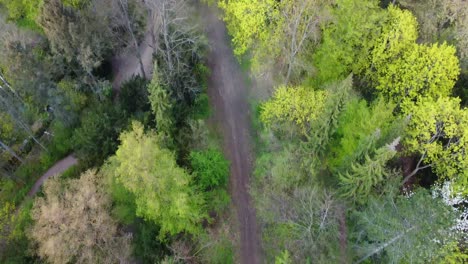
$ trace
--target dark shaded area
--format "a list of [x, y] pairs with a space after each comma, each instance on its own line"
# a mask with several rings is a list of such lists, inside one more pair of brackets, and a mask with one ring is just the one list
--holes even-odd
[[102, 61], [101, 65], [93, 70], [93, 75], [97, 77], [100, 77], [105, 79], [112, 80], [112, 63], [110, 59], [109, 59]]
[[464, 107], [468, 106], [468, 71], [461, 73], [455, 85], [453, 90], [454, 96], [459, 97], [461, 100], [461, 106], [465, 106]]

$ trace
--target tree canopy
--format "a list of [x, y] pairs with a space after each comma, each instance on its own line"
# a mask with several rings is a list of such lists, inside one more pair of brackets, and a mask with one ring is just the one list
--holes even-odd
[[191, 188], [192, 178], [187, 172], [176, 164], [174, 154], [170, 151], [161, 147], [159, 137], [154, 131], [145, 132], [141, 123], [133, 122], [131, 131], [123, 132], [120, 136], [121, 144], [118, 148], [115, 156], [111, 158], [110, 163], [119, 182], [129, 191], [135, 195], [138, 215], [148, 220], [153, 221], [161, 227], [160, 237], [163, 238], [167, 235], [175, 235], [182, 232], [186, 232], [194, 234], [199, 231], [199, 223], [205, 216], [203, 198]]
[[58, 179], [51, 179], [46, 182], [44, 188], [45, 197], [36, 199], [32, 213], [35, 222], [30, 234], [38, 246], [38, 254], [52, 263], [67, 263], [73, 261], [80, 263], [96, 262], [101, 263], [126, 262], [130, 260], [131, 249], [129, 236], [122, 233], [118, 228], [117, 224], [108, 213], [111, 205], [111, 201], [103, 189], [103, 183], [96, 171], [87, 171], [78, 179], [74, 179], [63, 183]]

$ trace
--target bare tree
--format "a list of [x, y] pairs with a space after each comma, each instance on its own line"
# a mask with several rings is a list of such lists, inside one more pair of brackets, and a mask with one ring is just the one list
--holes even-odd
[[194, 73], [194, 69], [201, 60], [201, 56], [206, 46], [206, 42], [197, 24], [190, 20], [191, 7], [186, 1], [180, 0], [144, 0], [150, 11], [150, 16], [153, 20], [155, 36], [154, 42], [158, 44], [156, 47], [156, 55], [158, 70], [162, 78], [159, 82], [166, 87], [171, 87], [171, 94], [177, 100], [183, 100], [196, 94], [200, 91], [200, 86]]
[[67, 263], [71, 261], [78, 263], [128, 263], [130, 259], [131, 249], [129, 241], [130, 237], [120, 232], [116, 223], [109, 214], [111, 201], [104, 189], [103, 181], [95, 171], [87, 171], [78, 179], [74, 179], [63, 183], [56, 179], [49, 179], [44, 186], [45, 197], [37, 198], [34, 204], [32, 215], [35, 223], [31, 230], [30, 236], [38, 244], [38, 254], [52, 263]]
[[282, 22], [277, 30], [281, 30], [273, 36], [278, 36], [276, 40], [278, 46], [282, 49], [280, 58], [284, 58], [285, 76], [284, 84], [288, 84], [294, 71], [298, 71], [306, 69], [311, 65], [305, 65], [303, 60], [299, 57], [309, 48], [311, 43], [318, 43], [320, 40], [320, 25], [329, 18], [327, 8], [334, 1], [330, 0], [299, 0], [297, 1], [282, 1], [280, 12]]
[[135, 33], [138, 30], [135, 25], [136, 24], [133, 18], [143, 15], [139, 13], [139, 3], [133, 0], [133, 8], [130, 8], [128, 0], [118, 0], [120, 11], [122, 21], [124, 21], [124, 26], [129, 37], [130, 44], [133, 48], [138, 59], [140, 65], [140, 69], [143, 77], [146, 79], [146, 75], [141, 53]]

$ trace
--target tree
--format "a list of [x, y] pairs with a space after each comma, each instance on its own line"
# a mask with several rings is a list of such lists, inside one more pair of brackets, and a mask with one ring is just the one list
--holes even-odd
[[398, 123], [393, 115], [394, 105], [388, 103], [381, 98], [369, 106], [365, 100], [355, 99], [350, 100], [339, 117], [337, 130], [330, 144], [330, 150], [327, 160], [329, 168], [333, 172], [343, 172], [351, 167], [349, 166], [355, 162], [361, 162], [366, 155], [372, 155], [374, 151], [390, 141], [392, 137], [396, 137], [395, 132], [398, 134], [401, 131], [394, 131]]
[[330, 23], [324, 26], [323, 38], [322, 43], [315, 52], [314, 57], [314, 64], [317, 68], [316, 77], [316, 83], [321, 84], [335, 82], [348, 76], [351, 72], [355, 73], [359, 73], [368, 68], [370, 64], [370, 60], [369, 53], [373, 46], [376, 38], [379, 36], [381, 27], [385, 22], [387, 14], [378, 5], [379, 1], [373, 0], [358, 1], [352, 0], [337, 0], [332, 12], [333, 18]]
[[0, 19], [0, 25], [1, 29], [0, 40], [1, 70], [0, 77], [1, 83], [0, 94], [1, 104], [10, 115], [16, 120], [20, 119], [24, 120], [26, 115], [41, 112], [48, 105], [55, 109], [55, 113], [56, 117], [61, 118], [67, 116], [67, 112], [62, 104], [66, 99], [56, 87], [55, 80], [62, 77], [67, 67], [58, 67], [52, 57], [48, 52], [48, 46], [46, 40], [37, 34], [27, 31], [21, 30], [14, 25], [5, 22]]
[[399, 138], [390, 144], [376, 150], [375, 154], [372, 158], [367, 154], [363, 163], [353, 163], [345, 174], [340, 174], [339, 177], [340, 191], [345, 198], [351, 198], [354, 202], [363, 203], [367, 202], [370, 195], [374, 190], [378, 186], [385, 182], [389, 177], [396, 174], [387, 168], [387, 163], [397, 154], [396, 147], [399, 143]]
[[457, 216], [451, 208], [438, 199], [432, 198], [429, 192], [422, 189], [418, 189], [408, 197], [402, 196], [396, 198], [390, 197], [369, 200], [369, 205], [362, 211], [355, 211], [353, 215], [357, 222], [355, 237], [356, 241], [355, 248], [357, 255], [355, 263], [361, 263], [371, 258], [376, 262], [395, 263], [407, 262], [418, 263], [425, 263], [437, 254], [439, 248], [457, 239], [450, 230]]
[[466, 37], [468, 33], [468, 2], [461, 0], [430, 0], [426, 1], [414, 0], [399, 0], [398, 2], [403, 6], [411, 10], [418, 19], [420, 25], [419, 30], [421, 39], [427, 43], [450, 41], [454, 39], [460, 59], [466, 63], [466, 59], [468, 58], [468, 41]]
[[206, 78], [202, 59], [207, 49], [207, 41], [198, 23], [192, 19], [193, 6], [186, 1], [178, 0], [157, 0], [146, 2], [152, 20], [151, 23], [155, 26], [154, 30], [155, 54], [154, 80], [150, 86], [150, 95], [153, 112], [157, 116], [158, 130], [164, 138], [166, 146], [172, 149], [176, 149], [178, 158], [189, 155], [187, 148], [192, 133], [189, 122], [189, 116], [196, 105], [197, 100], [204, 91], [203, 79]]
[[257, 0], [253, 1], [247, 0], [241, 0], [237, 1], [219, 1], [219, 7], [225, 11], [224, 18], [223, 18], [227, 25], [227, 29], [232, 36], [232, 40], [234, 45], [234, 54], [241, 57], [247, 50], [253, 46], [256, 41], [265, 42], [270, 36], [269, 23], [270, 17], [273, 24], [276, 22], [274, 18], [279, 15], [277, 7], [278, 2], [273, 0]]
[[108, 102], [99, 102], [82, 113], [81, 122], [81, 126], [74, 131], [73, 138], [73, 144], [77, 155], [81, 161], [91, 165], [99, 165], [110, 155], [114, 153], [118, 146], [118, 138], [120, 133], [127, 124], [124, 118], [125, 116], [118, 107]]
[[265, 251], [269, 253], [272, 258], [276, 258], [278, 255], [286, 250], [290, 252], [290, 263], [304, 263], [309, 259], [313, 259], [314, 263], [334, 263], [339, 262], [339, 256], [338, 205], [333, 196], [328, 190], [324, 191], [304, 185], [303, 187], [297, 187], [291, 194], [268, 189], [262, 190], [261, 197], [257, 204], [257, 211], [264, 229], [263, 236], [263, 240], [265, 243]]
[[440, 45], [436, 44], [430, 46], [414, 44], [411, 48], [401, 54], [400, 57], [393, 58], [389, 61], [385, 60], [381, 61], [383, 67], [377, 68], [376, 73], [377, 84], [376, 88], [393, 101], [400, 103], [404, 100], [416, 100], [421, 96], [427, 96], [435, 98], [442, 96], [449, 96], [460, 72], [458, 60], [455, 54], [455, 48], [444, 44]]
[[39, 10], [43, 0], [34, 1], [22, 0], [0, 0], [0, 4], [4, 5], [8, 11], [8, 17], [19, 25], [35, 29], [37, 29], [37, 24], [36, 26], [35, 21], [39, 13]]
[[366, 74], [375, 84], [377, 89], [394, 102], [400, 103], [404, 100], [414, 100], [421, 95], [434, 97], [450, 95], [453, 87], [460, 71], [459, 66], [454, 47], [445, 44], [420, 45], [416, 43], [417, 35], [417, 24], [416, 19], [409, 11], [400, 9], [390, 4], [388, 11], [388, 16], [382, 27], [381, 33], [376, 39], [371, 52], [370, 61], [370, 65], [367, 67]]
[[138, 24], [135, 20], [143, 16], [141, 8], [136, 1], [128, 0], [119, 0], [118, 4], [120, 8], [120, 17], [124, 23], [126, 32], [129, 38], [128, 42], [131, 43], [127, 46], [132, 46], [137, 57], [139, 62], [140, 70], [144, 79], [146, 79], [147, 74], [145, 71], [143, 62], [142, 58], [137, 39], [138, 27], [137, 29]]
[[191, 8], [186, 1], [178, 0], [157, 0], [153, 1], [148, 1], [147, 5], [152, 15], [153, 19], [152, 23], [157, 26], [154, 36], [159, 44], [156, 48], [155, 58], [159, 75], [159, 83], [169, 94], [176, 104], [174, 106], [179, 112], [183, 112], [187, 106], [192, 106], [196, 97], [202, 90], [202, 86], [199, 80], [196, 70], [199, 63], [201, 65], [203, 56], [207, 48], [206, 40], [197, 24], [192, 21], [190, 14]]
[[261, 111], [260, 120], [267, 126], [273, 127], [279, 124], [294, 125], [298, 127], [301, 133], [305, 134], [309, 132], [311, 122], [317, 119], [320, 113], [323, 112], [327, 95], [326, 91], [315, 91], [309, 88], [301, 87], [279, 87], [275, 92], [272, 98], [261, 106]]
[[452, 180], [456, 190], [465, 193], [468, 179], [468, 161], [465, 154], [468, 148], [468, 110], [460, 108], [460, 99], [456, 98], [443, 97], [438, 99], [425, 98], [414, 104], [409, 102], [402, 107], [405, 114], [410, 115], [410, 121], [406, 130], [406, 136], [403, 142], [407, 152], [418, 154], [420, 159], [414, 171], [405, 177], [405, 183], [418, 172], [423, 169], [431, 167], [441, 180]]
[[285, 0], [280, 1], [263, 0], [259, 1], [220, 1], [219, 6], [225, 11], [224, 20], [226, 21], [229, 32], [233, 37], [234, 51], [236, 55], [240, 57], [248, 51], [252, 53], [253, 69], [259, 73], [266, 68], [274, 68], [273, 71], [280, 72], [285, 84], [298, 79], [299, 75], [311, 68], [306, 55], [310, 53], [312, 46], [320, 42], [320, 26], [329, 19], [328, 9], [334, 1], [330, 0], [301, 0], [297, 1]]
[[319, 156], [323, 156], [333, 135], [337, 132], [339, 117], [349, 102], [351, 97], [353, 76], [349, 75], [346, 79], [331, 84], [326, 87], [327, 93], [329, 93], [322, 112], [320, 112], [316, 121], [312, 123], [310, 131], [312, 132], [307, 135], [307, 142], [305, 145], [306, 149]]
[[[166, 140], [170, 140], [173, 134], [173, 127], [172, 104], [171, 99], [166, 89], [163, 88], [159, 81], [160, 77], [157, 68], [157, 64], [155, 63], [153, 72], [153, 76], [151, 81], [147, 88], [149, 93], [148, 97], [150, 102], [152, 111], [155, 116], [157, 129], [158, 133]], [[170, 144], [168, 141], [166, 144]]]
[[391, 4], [387, 9], [385, 21], [382, 25], [380, 34], [375, 37], [373, 48], [371, 52], [371, 63], [372, 67], [369, 67], [371, 71], [375, 68], [378, 70], [383, 69], [381, 70], [387, 69], [386, 63], [396, 58], [404, 57], [406, 51], [413, 49], [418, 36], [417, 27], [418, 27], [416, 19], [410, 11], [406, 10], [402, 10]]
[[150, 110], [150, 103], [148, 99], [148, 91], [147, 87], [148, 83], [147, 80], [142, 77], [138, 76], [134, 76], [129, 80], [123, 83], [122, 87], [120, 89], [119, 97], [119, 101], [121, 104], [122, 110], [126, 111], [129, 114], [134, 114], [139, 113], [146, 112]]
[[53, 52], [63, 57], [70, 64], [78, 63], [87, 75], [91, 76], [94, 68], [98, 67], [103, 60], [109, 53], [112, 49], [115, 43], [114, 42], [113, 34], [109, 26], [100, 26], [108, 20], [101, 20], [98, 16], [93, 16], [91, 12], [86, 12], [86, 10], [77, 10], [63, 5], [60, 0], [44, 0], [39, 18], [39, 23], [50, 42]]
[[164, 238], [167, 234], [174, 235], [183, 232], [194, 234], [198, 232], [200, 222], [205, 216], [203, 199], [191, 185], [192, 177], [184, 170], [176, 165], [173, 152], [160, 147], [160, 138], [152, 131], [145, 133], [142, 125], [135, 121], [132, 126], [132, 131], [123, 132], [120, 137], [121, 143], [115, 155], [110, 160], [111, 165], [114, 169], [114, 174], [118, 181], [136, 197], [137, 215], [154, 222], [161, 227], [160, 238]]
[[191, 151], [190, 157], [191, 165], [193, 169], [195, 177], [198, 183], [203, 190], [208, 190], [218, 188], [224, 188], [227, 186], [227, 182], [229, 174], [229, 163], [220, 151], [215, 149], [209, 149], [204, 151]]
[[63, 183], [56, 179], [49, 179], [44, 186], [45, 197], [40, 197], [35, 200], [32, 216], [35, 221], [30, 234], [31, 238], [37, 243], [39, 256], [52, 263], [67, 263], [73, 261], [77, 263], [128, 263], [131, 252], [128, 235], [124, 235], [118, 230], [116, 222], [110, 217], [109, 212], [112, 203], [104, 190], [100, 177], [94, 170], [83, 173], [79, 179], [69, 180]]

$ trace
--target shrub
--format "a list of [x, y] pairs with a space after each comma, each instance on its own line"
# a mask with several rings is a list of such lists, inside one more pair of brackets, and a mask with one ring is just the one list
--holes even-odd
[[222, 153], [218, 150], [212, 149], [202, 151], [192, 151], [190, 155], [190, 159], [194, 174], [195, 174], [198, 185], [204, 190], [208, 190], [213, 189], [219, 187], [225, 187], [227, 183], [227, 180], [229, 172], [229, 162], [225, 158]]

